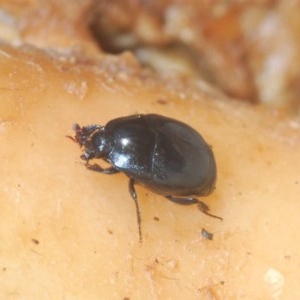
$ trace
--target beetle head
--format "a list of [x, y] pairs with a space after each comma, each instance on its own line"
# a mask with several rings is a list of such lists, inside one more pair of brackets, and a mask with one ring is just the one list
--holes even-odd
[[99, 129], [101, 129], [101, 126], [97, 125], [90, 125], [82, 127], [80, 127], [80, 125], [76, 123], [74, 124], [73, 125], [73, 130], [75, 131], [75, 135], [74, 137], [70, 136], [66, 136], [68, 137], [81, 146], [84, 146], [87, 141], [93, 133]]
[[106, 158], [111, 149], [111, 145], [110, 140], [105, 131], [105, 127], [98, 125], [91, 125], [80, 127], [80, 124], [74, 124], [73, 129], [75, 132], [75, 136], [66, 136], [80, 145], [84, 150], [84, 154], [81, 155], [81, 158], [86, 161], [95, 158]]
[[80, 127], [77, 123], [74, 126], [75, 133], [75, 137], [72, 139], [76, 142], [82, 147], [84, 148], [84, 153], [80, 156], [83, 160], [87, 161], [94, 158], [106, 158], [111, 149], [111, 145], [110, 140], [105, 131], [105, 127], [98, 125], [89, 125], [85, 127]]

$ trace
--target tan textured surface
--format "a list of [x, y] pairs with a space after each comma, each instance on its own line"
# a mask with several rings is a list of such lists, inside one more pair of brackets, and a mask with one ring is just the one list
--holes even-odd
[[[0, 155], [1, 159], [0, 180], [0, 249], [1, 299], [242, 299], [298, 299], [300, 295], [298, 281], [300, 276], [299, 265], [300, 242], [299, 238], [300, 148], [300, 130], [297, 124], [255, 107], [211, 96], [192, 82], [181, 83], [171, 78], [167, 81], [141, 73], [129, 55], [125, 55], [116, 62], [111, 58], [88, 64], [70, 62], [60, 57], [49, 57], [41, 52], [30, 49], [20, 50], [2, 46], [0, 50]], [[218, 183], [215, 193], [203, 200], [210, 205], [212, 212], [223, 217], [223, 222], [204, 216], [194, 207], [184, 207], [171, 203], [141, 187], [137, 188], [142, 216], [143, 244], [139, 245], [134, 206], [128, 193], [127, 178], [123, 175], [107, 176], [87, 171], [79, 160], [80, 149], [64, 136], [72, 133], [72, 123], [106, 123], [109, 119], [128, 114], [149, 112], [164, 114], [185, 121], [197, 129], [213, 147], [218, 165]], [[203, 239], [199, 233], [203, 227], [215, 234], [213, 242]]]

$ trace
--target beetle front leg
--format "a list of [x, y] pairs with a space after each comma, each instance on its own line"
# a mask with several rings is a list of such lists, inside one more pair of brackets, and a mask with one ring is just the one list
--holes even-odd
[[198, 207], [201, 212], [211, 217], [213, 217], [221, 220], [222, 222], [223, 218], [220, 217], [209, 213], [209, 208], [205, 203], [201, 201], [196, 198], [190, 197], [175, 197], [171, 195], [167, 195], [166, 198], [171, 201], [178, 204], [185, 205], [198, 204]]
[[100, 173], [109, 175], [118, 173], [119, 171], [113, 167], [103, 168], [97, 164], [89, 164], [87, 161], [85, 165], [86, 167], [86, 168], [93, 171], [100, 172]]
[[138, 202], [137, 195], [136, 191], [134, 186], [135, 182], [133, 178], [130, 178], [129, 181], [129, 191], [131, 196], [134, 201], [136, 208], [137, 221], [138, 225], [139, 235], [139, 241], [142, 242], [142, 238], [141, 223], [141, 216]]

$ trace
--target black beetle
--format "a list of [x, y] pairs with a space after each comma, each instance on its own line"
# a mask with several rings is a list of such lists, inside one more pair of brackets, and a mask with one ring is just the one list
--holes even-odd
[[[155, 114], [144, 115], [140, 114], [113, 119], [104, 126], [92, 125], [81, 127], [76, 123], [73, 127], [76, 137], [70, 137], [84, 149], [84, 154], [80, 157], [86, 161], [86, 168], [105, 174], [114, 174], [118, 172], [124, 172], [129, 178], [129, 190], [136, 206], [140, 242], [142, 238], [141, 231], [141, 218], [134, 184], [140, 184], [174, 202], [185, 205], [198, 204], [199, 209], [204, 213], [215, 218], [222, 219], [209, 213], [209, 206], [190, 195], [207, 196], [214, 190], [216, 179], [216, 165], [213, 153], [210, 146], [206, 143], [199, 133], [188, 125], [174, 119]], [[99, 157], [112, 165], [107, 168], [103, 168], [97, 164], [90, 164], [89, 160]]]

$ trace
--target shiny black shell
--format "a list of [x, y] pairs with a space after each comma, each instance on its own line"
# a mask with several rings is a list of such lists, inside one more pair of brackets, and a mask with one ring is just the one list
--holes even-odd
[[78, 142], [84, 146], [85, 152], [82, 159], [88, 160], [94, 158], [102, 158], [111, 164], [114, 169], [124, 173], [128, 176], [133, 179], [135, 183], [140, 184], [148, 188], [161, 195], [172, 195], [183, 196], [194, 195], [205, 196], [209, 194], [214, 190], [216, 179], [216, 165], [213, 153], [210, 146], [206, 143], [199, 133], [186, 124], [174, 119], [155, 114], [147, 114], [145, 115], [136, 115], [118, 118], [110, 121], [104, 126], [91, 125], [85, 127], [86, 133], [81, 133], [81, 141]]

